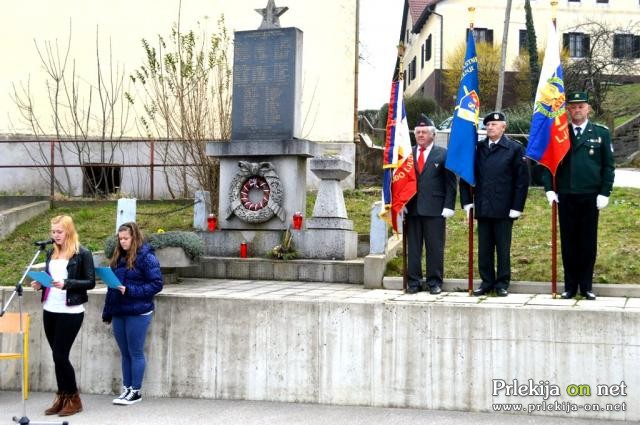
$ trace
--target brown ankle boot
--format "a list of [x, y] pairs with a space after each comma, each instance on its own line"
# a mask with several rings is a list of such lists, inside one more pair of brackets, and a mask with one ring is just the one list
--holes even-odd
[[58, 416], [69, 416], [82, 411], [83, 407], [82, 408], [82, 403], [78, 392], [73, 393], [75, 394], [67, 395], [62, 410], [59, 411]]
[[56, 396], [51, 406], [44, 411], [45, 415], [53, 415], [59, 413], [62, 409], [67, 395], [61, 392], [56, 392]]

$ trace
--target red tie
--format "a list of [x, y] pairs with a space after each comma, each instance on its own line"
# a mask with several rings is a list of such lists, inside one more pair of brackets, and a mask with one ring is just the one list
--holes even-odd
[[425, 147], [420, 147], [420, 152], [418, 156], [418, 165], [417, 163], [418, 172], [421, 173], [423, 169], [424, 163], [424, 153]]

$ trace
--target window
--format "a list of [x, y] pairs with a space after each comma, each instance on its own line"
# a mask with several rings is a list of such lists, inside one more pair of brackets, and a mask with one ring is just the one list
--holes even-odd
[[410, 69], [409, 67], [410, 73], [410, 81], [413, 81], [416, 77], [416, 67], [417, 69], [416, 61], [416, 57], [414, 56], [410, 65]]
[[631, 59], [640, 58], [640, 36], [636, 36], [632, 34], [614, 34], [614, 40], [613, 57], [616, 58], [627, 59]]
[[474, 33], [474, 38], [477, 44], [478, 43], [484, 42], [492, 45], [493, 43], [493, 30], [485, 28], [475, 28], [473, 29]]
[[432, 55], [432, 36], [431, 33], [425, 42], [424, 48], [425, 52], [425, 62], [427, 62], [431, 59]]
[[563, 33], [563, 47], [569, 51], [569, 56], [573, 58], [583, 58], [588, 56], [590, 48], [590, 40], [589, 35], [582, 33], [572, 33]]
[[519, 50], [520, 52], [524, 51], [527, 52], [528, 50], [528, 34], [526, 29], [524, 30], [520, 29], [522, 30], [519, 30]]

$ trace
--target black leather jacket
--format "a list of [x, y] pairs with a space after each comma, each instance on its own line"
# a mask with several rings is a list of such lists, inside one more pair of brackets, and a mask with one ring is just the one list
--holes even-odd
[[[81, 246], [78, 253], [75, 254], [69, 259], [67, 267], [68, 276], [64, 283], [63, 290], [66, 290], [66, 304], [69, 306], [79, 305], [88, 301], [87, 290], [95, 288], [95, 272], [92, 253], [89, 250]], [[53, 250], [47, 252], [45, 272], [49, 272], [49, 265]], [[47, 290], [43, 290], [42, 295], [42, 301], [44, 302]]]

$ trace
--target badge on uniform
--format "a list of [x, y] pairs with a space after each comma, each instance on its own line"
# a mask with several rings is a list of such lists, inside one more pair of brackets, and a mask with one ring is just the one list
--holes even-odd
[[593, 148], [590, 148], [589, 153], [588, 151], [589, 155], [594, 155], [594, 151]]
[[437, 168], [439, 167], [439, 163], [437, 162], [433, 164], [435, 165], [434, 166]]

